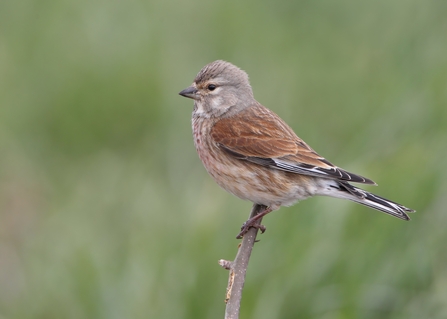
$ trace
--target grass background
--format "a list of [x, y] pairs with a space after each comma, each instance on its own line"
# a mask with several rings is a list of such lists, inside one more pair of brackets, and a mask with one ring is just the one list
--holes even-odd
[[255, 248], [249, 268], [242, 304], [242, 318], [322, 318], [326, 319], [375, 318], [445, 318], [447, 314], [447, 211], [447, 37], [447, 2], [434, 0], [322, 1], [174, 1], [25, 0], [0, 2], [0, 318], [223, 318], [227, 273], [217, 265], [218, 258], [233, 259], [238, 243], [234, 238], [252, 206], [220, 190], [204, 170], [194, 150], [190, 125], [192, 102], [177, 95], [204, 65], [216, 59], [229, 60], [249, 73], [256, 98], [288, 121], [295, 131], [322, 155], [343, 168], [370, 177], [381, 186], [369, 189], [417, 210], [409, 224], [351, 203], [328, 198], [314, 198], [268, 216], [264, 222], [268, 229]]

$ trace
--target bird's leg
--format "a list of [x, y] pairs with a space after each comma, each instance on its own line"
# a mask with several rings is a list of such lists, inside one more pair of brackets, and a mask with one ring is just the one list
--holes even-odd
[[257, 220], [261, 219], [263, 217], [274, 210], [274, 209], [270, 207], [266, 207], [266, 208], [255, 216], [249, 219], [243, 224], [241, 228], [241, 232], [237, 235], [236, 239], [241, 239], [248, 231], [251, 227], [257, 228], [263, 233], [265, 232], [266, 228], [265, 226], [258, 224], [260, 225], [255, 224]]

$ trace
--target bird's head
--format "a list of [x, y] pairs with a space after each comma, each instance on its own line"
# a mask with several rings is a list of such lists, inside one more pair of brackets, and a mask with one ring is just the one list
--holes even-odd
[[205, 66], [197, 75], [192, 85], [178, 94], [195, 100], [194, 116], [205, 117], [217, 117], [234, 114], [253, 104], [254, 102], [253, 93], [249, 81], [247, 73], [230, 63], [221, 60], [217, 60]]

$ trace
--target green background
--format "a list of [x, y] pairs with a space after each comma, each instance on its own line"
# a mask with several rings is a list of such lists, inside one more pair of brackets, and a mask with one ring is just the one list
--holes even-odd
[[195, 152], [190, 128], [192, 101], [178, 96], [205, 64], [217, 59], [229, 60], [249, 73], [256, 99], [283, 117], [299, 136], [330, 161], [350, 171], [372, 178], [381, 186], [369, 190], [417, 210], [408, 223], [347, 201], [328, 198], [313, 198], [265, 217], [267, 231], [256, 245], [250, 263], [242, 303], [242, 318], [322, 318], [326, 319], [375, 318], [447, 318], [447, 28], [447, 2], [434, 0], [322, 1], [190, 1], [8, 0], [0, 2], [0, 318], [81, 318], [223, 318], [227, 272], [218, 266], [217, 260], [234, 258], [237, 248], [236, 236], [252, 205], [222, 191], [207, 174]]

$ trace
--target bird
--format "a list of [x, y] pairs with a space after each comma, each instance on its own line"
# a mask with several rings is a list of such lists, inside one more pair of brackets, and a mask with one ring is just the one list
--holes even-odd
[[326, 196], [349, 200], [385, 213], [403, 220], [410, 220], [407, 213], [416, 211], [352, 185], [352, 183], [371, 185], [377, 185], [374, 181], [360, 175], [349, 172], [333, 164], [321, 156], [300, 138], [295, 133], [289, 125], [275, 113], [258, 102], [254, 97], [247, 72], [230, 63], [220, 59], [204, 66], [196, 76], [191, 86], [179, 92], [181, 96], [195, 100], [192, 115], [192, 128], [195, 148], [205, 168], [218, 185], [230, 193], [242, 199], [265, 207], [261, 212], [244, 223], [237, 238], [242, 238], [250, 227], [258, 227], [264, 233], [265, 227], [256, 223], [258, 219], [283, 206], [290, 206], [300, 201], [313, 196]]

